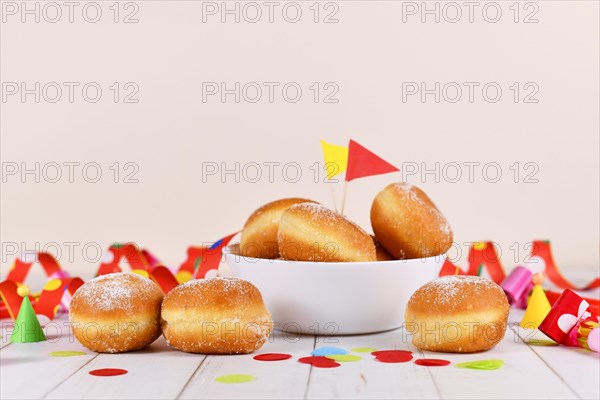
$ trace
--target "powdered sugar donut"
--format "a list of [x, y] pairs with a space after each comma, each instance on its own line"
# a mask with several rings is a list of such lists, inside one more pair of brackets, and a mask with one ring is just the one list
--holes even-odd
[[487, 350], [496, 345], [505, 335], [510, 306], [502, 288], [489, 279], [476, 276], [443, 276], [424, 285], [415, 292], [408, 302], [405, 317], [407, 330], [413, 334], [413, 344], [420, 349], [433, 351], [467, 353]]
[[69, 317], [75, 337], [86, 347], [94, 351], [104, 353], [118, 353], [141, 349], [146, 347], [156, 340], [161, 334], [160, 325], [160, 308], [163, 298], [163, 294], [159, 286], [151, 280], [133, 273], [114, 273], [100, 276], [84, 284], [75, 292], [69, 307]]
[[398, 259], [408, 259], [430, 257], [445, 253], [451, 246], [453, 239], [452, 231], [446, 219], [424, 192], [418, 188], [406, 183], [395, 183], [388, 186], [375, 197], [371, 209], [371, 223], [375, 236], [381, 245], [393, 256]]
[[186, 352], [212, 354], [227, 354], [250, 353], [260, 348], [266, 341], [272, 329], [272, 319], [264, 304], [259, 290], [249, 282], [237, 278], [219, 277], [210, 279], [192, 280], [171, 290], [166, 296], [162, 305], [161, 323], [163, 332], [168, 344], [175, 348]]
[[287, 260], [302, 261], [339, 262], [350, 261], [377, 261], [375, 245], [370, 235], [357, 225], [339, 214], [319, 204], [311, 203], [302, 203], [290, 207], [281, 217], [279, 225], [278, 238], [279, 251], [282, 257]]
[[264, 258], [271, 259], [279, 257], [279, 252], [277, 238], [279, 222], [281, 215], [292, 205], [314, 201], [300, 198], [286, 198], [267, 203], [252, 213], [246, 222], [242, 231], [240, 243], [240, 254], [246, 257]]

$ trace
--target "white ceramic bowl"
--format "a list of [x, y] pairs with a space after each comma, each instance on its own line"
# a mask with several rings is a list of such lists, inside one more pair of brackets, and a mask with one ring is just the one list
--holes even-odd
[[406, 305], [411, 295], [422, 285], [436, 278], [445, 260], [445, 255], [421, 259], [371, 262], [300, 262], [243, 257], [238, 254], [239, 245], [227, 246], [224, 252], [226, 261], [233, 275], [251, 282], [261, 291], [266, 305], [273, 317], [276, 329], [304, 334], [338, 335], [371, 333], [398, 328], [403, 324]]

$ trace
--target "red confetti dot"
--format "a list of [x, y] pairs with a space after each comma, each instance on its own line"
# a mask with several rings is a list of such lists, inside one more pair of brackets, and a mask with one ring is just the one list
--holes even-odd
[[263, 354], [257, 355], [253, 357], [254, 360], [263, 361], [277, 361], [284, 360], [288, 359], [292, 357], [292, 355], [283, 353], [265, 353]]
[[403, 350], [385, 350], [383, 351], [377, 351], [370, 354], [376, 355], [376, 360], [387, 363], [401, 363], [411, 361], [413, 358], [412, 352]]
[[127, 374], [128, 372], [127, 370], [114, 368], [104, 368], [102, 369], [98, 369], [90, 371], [89, 372], [90, 375], [99, 376], [115, 376]]
[[323, 356], [312, 356], [308, 357], [303, 357], [298, 360], [299, 362], [312, 365], [312, 366], [320, 368], [333, 368], [338, 367], [341, 365], [333, 360]]
[[419, 359], [414, 362], [418, 365], [425, 366], [446, 366], [450, 364], [450, 361], [441, 359]]
[[371, 355], [376, 356], [380, 355], [381, 354], [402, 354], [400, 353], [407, 354], [412, 354], [412, 352], [407, 350], [379, 350], [371, 352]]

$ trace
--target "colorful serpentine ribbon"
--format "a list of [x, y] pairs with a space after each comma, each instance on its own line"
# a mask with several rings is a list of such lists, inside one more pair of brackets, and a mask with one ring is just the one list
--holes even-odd
[[[133, 243], [111, 245], [107, 259], [100, 264], [96, 276], [122, 271], [120, 264], [123, 259], [127, 261], [133, 271], [154, 280], [166, 294], [174, 287], [193, 278], [198, 279], [215, 276], [222, 257], [222, 251], [238, 232], [220, 239], [209, 247], [190, 247], [187, 252], [187, 259], [180, 266], [175, 274], [168, 268], [161, 264], [148, 250], [140, 249]], [[31, 295], [30, 299], [37, 314], [53, 319], [62, 304], [65, 309], [68, 305], [69, 299], [84, 282], [80, 278], [72, 277], [62, 269], [54, 257], [47, 253], [37, 253], [37, 259], [49, 279], [39, 295]], [[465, 272], [447, 260], [440, 271], [440, 276], [459, 274], [480, 275], [484, 268], [493, 281], [500, 284], [506, 275], [492, 242], [477, 242], [470, 247], [468, 259], [468, 268]], [[0, 285], [0, 318], [8, 318], [15, 319], [23, 298], [17, 294], [18, 287], [24, 284], [33, 263], [16, 259], [5, 280]], [[545, 274], [556, 286], [563, 289], [587, 290], [600, 287], [600, 277], [583, 287], [577, 287], [564, 278], [558, 269], [552, 257], [549, 241], [534, 241], [531, 257], [538, 257], [545, 262]], [[595, 313], [599, 315], [600, 302], [596, 299], [586, 299]], [[546, 294], [551, 304], [557, 299], [560, 293], [547, 291]]]

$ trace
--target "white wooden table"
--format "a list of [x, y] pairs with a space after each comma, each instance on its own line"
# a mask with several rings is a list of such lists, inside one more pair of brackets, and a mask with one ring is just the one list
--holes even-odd
[[[532, 332], [519, 330], [517, 326], [523, 311], [513, 310], [510, 318], [511, 326], [502, 342], [489, 352], [465, 355], [423, 352], [413, 347], [401, 330], [368, 335], [329, 338], [275, 334], [257, 353], [278, 352], [293, 354], [293, 358], [283, 361], [264, 362], [253, 360], [253, 355], [211, 356], [188, 354], [168, 348], [162, 337], [146, 350], [116, 355], [94, 353], [81, 346], [71, 335], [67, 327], [61, 336], [51, 334], [55, 329], [48, 328], [49, 341], [26, 344], [11, 343], [7, 331], [9, 322], [4, 319], [0, 355], [0, 394], [1, 399], [18, 398], [183, 398], [484, 398], [600, 398], [600, 359], [595, 352], [561, 346], [533, 346], [523, 342], [533, 338]], [[298, 357], [308, 356], [314, 347], [332, 346], [350, 349], [356, 347], [372, 347], [380, 349], [407, 349], [413, 351], [416, 358], [426, 357], [447, 359], [453, 363], [485, 359], [501, 359], [506, 363], [501, 369], [490, 371], [460, 369], [453, 366], [439, 367], [423, 367], [412, 363], [390, 364], [377, 362], [367, 353], [362, 353], [363, 360], [343, 363], [340, 367], [329, 369], [317, 368], [297, 362]], [[217, 376], [236, 373], [253, 375], [257, 379], [249, 383], [225, 384], [214, 381]], [[126, 375], [107, 377], [91, 376], [88, 371], [100, 368], [122, 368], [130, 371]], [[79, 350], [88, 353], [83, 356], [57, 358], [49, 355], [52, 350]], [[58, 317], [56, 324], [65, 327], [66, 319]]]

